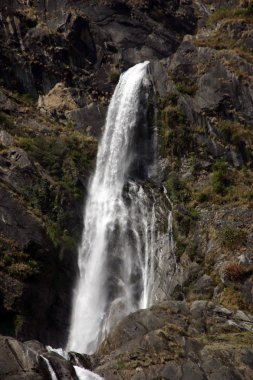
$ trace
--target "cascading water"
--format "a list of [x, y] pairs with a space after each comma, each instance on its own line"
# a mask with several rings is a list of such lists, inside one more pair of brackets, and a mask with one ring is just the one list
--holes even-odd
[[47, 366], [49, 374], [50, 374], [51, 380], [58, 380], [58, 379], [48, 359], [42, 355], [41, 356], [42, 358], [45, 362]]
[[[157, 232], [158, 231], [155, 208], [155, 197], [152, 192], [146, 193], [136, 174], [138, 168], [141, 177], [146, 168], [139, 163], [137, 156], [144, 155], [143, 160], [150, 164], [150, 154], [145, 156], [145, 149], [141, 147], [144, 142], [136, 143], [137, 128], [147, 132], [147, 111], [148, 89], [150, 85], [148, 71], [148, 62], [143, 62], [131, 68], [121, 76], [109, 106], [104, 134], [99, 146], [95, 173], [90, 183], [84, 216], [84, 230], [79, 251], [79, 263], [80, 277], [75, 292], [73, 307], [71, 327], [67, 349], [90, 354], [94, 352], [101, 341], [109, 331], [111, 327], [125, 316], [138, 309], [150, 307], [155, 296], [154, 286], [155, 282], [155, 269], [159, 260], [161, 249]], [[136, 181], [128, 178], [135, 173]], [[149, 140], [142, 136], [139, 140]]]
[[98, 375], [91, 372], [83, 368], [77, 367], [79, 366], [74, 366], [75, 371], [77, 376], [79, 380], [102, 380], [102, 378]]

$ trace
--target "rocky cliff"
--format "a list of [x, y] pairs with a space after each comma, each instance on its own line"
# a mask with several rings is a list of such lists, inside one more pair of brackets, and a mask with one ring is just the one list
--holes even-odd
[[[0, 272], [0, 333], [25, 341], [33, 339], [56, 346], [64, 345], [68, 329], [72, 292], [76, 271], [76, 250], [82, 227], [82, 208], [87, 181], [92, 169], [96, 153], [97, 139], [103, 126], [109, 98], [122, 71], [139, 61], [150, 60], [156, 91], [157, 124], [159, 137], [159, 182], [164, 185], [173, 204], [174, 233], [178, 266], [181, 274], [176, 280], [177, 285], [172, 295], [173, 300], [127, 317], [111, 334], [88, 365], [109, 379], [231, 379], [252, 379], [253, 252], [252, 201], [253, 113], [253, 4], [247, 1], [144, 0], [64, 1], [1, 1], [0, 34], [1, 45], [0, 58]], [[14, 366], [0, 365], [2, 378], [32, 378], [46, 378], [42, 367], [35, 363], [24, 364], [21, 372]], [[15, 347], [15, 357], [28, 350], [11, 338], [2, 338], [1, 356], [8, 355], [6, 347]], [[70, 366], [59, 378], [75, 378]], [[38, 346], [35, 350], [43, 352], [44, 347]]]

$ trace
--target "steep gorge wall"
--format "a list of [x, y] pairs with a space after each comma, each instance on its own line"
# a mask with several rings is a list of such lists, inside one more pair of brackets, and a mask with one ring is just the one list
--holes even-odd
[[[173, 295], [179, 306], [163, 306], [172, 312], [172, 317], [162, 317], [163, 312], [159, 309], [126, 319], [129, 356], [123, 355], [125, 340], [121, 348], [115, 345], [115, 339], [122, 339], [120, 331], [116, 330], [94, 360], [93, 367], [110, 378], [148, 378], [158, 373], [166, 378], [188, 376], [226, 376], [230, 379], [250, 379], [250, 365], [252, 337], [253, 288], [252, 265], [252, 161], [253, 151], [252, 122], [253, 90], [252, 85], [253, 67], [252, 57], [253, 45], [252, 14], [247, 2], [195, 1], [152, 1], [81, 1], [63, 2], [29, 2], [30, 6], [7, 2], [8, 8], [1, 11], [1, 87], [0, 91], [1, 151], [0, 169], [1, 179], [1, 284], [2, 304], [0, 308], [2, 333], [14, 335], [23, 340], [35, 338], [47, 343], [62, 345], [67, 337], [61, 331], [67, 331], [75, 266], [76, 245], [82, 226], [81, 207], [86, 184], [96, 155], [96, 140], [92, 135], [99, 136], [109, 99], [121, 71], [141, 60], [150, 59], [157, 90], [158, 124], [160, 151], [160, 180], [166, 187], [173, 203], [174, 227], [177, 259], [183, 274]], [[244, 371], [238, 374], [235, 369], [221, 367], [222, 348], [225, 341], [228, 357], [232, 351]], [[207, 353], [216, 351], [220, 368], [217, 373], [211, 374], [207, 363], [203, 363], [202, 372], [195, 366]], [[173, 315], [188, 316], [192, 314], [199, 326], [188, 327], [174, 323]], [[149, 354], [155, 348], [164, 363], [151, 357], [148, 361], [140, 354], [144, 348]], [[149, 321], [139, 337], [132, 335], [132, 321], [138, 326]], [[171, 338], [175, 330], [183, 339]], [[223, 324], [220, 330], [215, 327], [218, 320]], [[227, 6], [227, 11], [216, 10], [221, 6]], [[208, 343], [209, 338], [214, 341], [213, 345]], [[244, 7], [236, 8], [240, 2]]]
[[[63, 345], [67, 333], [76, 260], [75, 252], [82, 225], [83, 188], [87, 182], [95, 155], [96, 141], [91, 135], [99, 135], [103, 124], [109, 99], [120, 72], [140, 60], [165, 58], [178, 47], [184, 32], [193, 32], [196, 24], [193, 8], [178, 2], [173, 3], [153, 2], [150, 8], [141, 3], [116, 1], [98, 3], [93, 1], [79, 2], [1, 2], [1, 25], [0, 36], [2, 49], [0, 54], [1, 98], [1, 161], [2, 193], [7, 192], [9, 200], [3, 204], [1, 228], [2, 270], [9, 285], [2, 290], [2, 303], [3, 333], [17, 336], [23, 339], [36, 338], [55, 345]], [[14, 215], [10, 202], [22, 203], [23, 211]], [[26, 209], [33, 221], [24, 230], [22, 218], [26, 218]], [[18, 301], [9, 302], [10, 291], [17, 295]], [[38, 225], [42, 235], [37, 238], [34, 228]], [[26, 297], [26, 292], [35, 292], [35, 296]], [[40, 317], [31, 319], [36, 309]], [[50, 295], [44, 290], [47, 285], [50, 289]], [[21, 233], [24, 241], [16, 239]], [[55, 271], [62, 273], [55, 278]], [[54, 305], [60, 305], [56, 311]], [[6, 229], [7, 222], [10, 228]]]

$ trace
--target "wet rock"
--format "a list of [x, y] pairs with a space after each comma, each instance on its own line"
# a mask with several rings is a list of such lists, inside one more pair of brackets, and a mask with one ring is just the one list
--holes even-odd
[[[1, 380], [23, 379], [34, 380], [47, 380], [52, 378], [52, 375], [49, 369], [49, 365], [51, 367], [58, 379], [67, 380], [77, 380], [77, 376], [75, 370], [71, 361], [65, 359], [61, 356], [54, 352], [48, 352], [45, 347], [39, 341], [30, 341], [22, 343], [12, 338], [4, 336], [0, 336], [0, 372]], [[79, 353], [75, 355], [81, 356]]]
[[35, 368], [35, 362], [32, 360], [22, 344], [12, 338], [0, 336], [0, 375], [1, 379], [5, 380], [9, 380], [14, 379], [14, 380], [23, 379], [43, 380], [42, 374], [37, 372]]
[[[74, 369], [70, 362], [65, 360], [65, 359], [56, 353], [55, 352], [52, 352], [48, 353], [44, 353], [43, 356], [45, 358], [49, 361], [58, 379], [75, 380], [76, 378], [76, 374]], [[43, 359], [41, 356], [40, 361], [41, 365], [43, 365]], [[44, 363], [45, 370], [47, 370], [48, 372], [47, 365], [46, 367]]]
[[86, 369], [91, 370], [92, 368], [92, 361], [90, 356], [85, 354], [82, 354], [74, 352], [69, 352], [69, 359], [72, 364], [72, 365], [79, 366], [80, 366]]

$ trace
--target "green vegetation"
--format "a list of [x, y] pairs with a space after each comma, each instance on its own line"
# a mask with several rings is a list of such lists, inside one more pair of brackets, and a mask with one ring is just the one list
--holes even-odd
[[227, 191], [229, 186], [231, 185], [231, 181], [228, 175], [228, 166], [226, 162], [222, 160], [218, 161], [216, 161], [213, 166], [213, 172], [211, 176], [211, 185], [213, 189], [214, 192], [221, 195], [225, 195]]
[[[73, 191], [69, 192], [66, 190], [66, 186], [62, 187], [59, 183], [54, 184], [50, 183], [44, 178], [38, 178], [34, 185], [20, 189], [20, 192], [23, 197], [33, 209], [38, 216], [42, 217], [49, 235], [53, 243], [56, 248], [60, 247], [60, 245], [64, 245], [74, 249], [77, 247], [74, 239], [68, 230], [69, 226], [74, 224], [75, 216], [75, 211], [68, 207], [68, 202], [78, 196], [79, 200], [82, 196], [82, 189], [73, 185]], [[71, 188], [67, 190], [72, 190], [72, 186]]]
[[169, 175], [167, 180], [165, 184], [167, 190], [170, 198], [173, 203], [188, 202], [191, 196], [191, 193], [185, 183], [181, 180], [176, 172], [171, 172]]
[[198, 191], [195, 197], [196, 201], [199, 203], [203, 203], [209, 200], [210, 196], [207, 192], [204, 192], [200, 191], [199, 193]]
[[248, 129], [243, 125], [238, 122], [233, 121], [229, 120], [220, 120], [218, 123], [218, 128], [224, 136], [225, 141], [234, 146], [237, 151], [241, 154], [245, 163], [252, 162], [253, 158], [253, 135], [252, 131]]
[[117, 362], [117, 367], [118, 369], [122, 369], [126, 368], [126, 363], [124, 361], [120, 360]]
[[233, 283], [232, 286], [226, 287], [224, 289], [218, 298], [218, 302], [222, 304], [225, 307], [231, 310], [235, 310], [235, 311], [239, 309], [250, 312], [251, 313], [253, 312], [253, 308], [251, 303], [247, 302], [242, 295], [242, 294], [240, 290], [240, 283], [236, 282], [238, 283]]
[[112, 70], [110, 73], [110, 82], [114, 84], [116, 84], [118, 81], [120, 76], [120, 72], [117, 70]]
[[21, 280], [28, 280], [39, 272], [39, 266], [37, 262], [27, 253], [22, 251], [17, 247], [13, 241], [6, 238], [0, 235], [0, 268], [8, 273], [14, 277]]
[[10, 130], [13, 129], [14, 126], [12, 121], [10, 117], [5, 114], [4, 112], [0, 111], [0, 126], [4, 129]]
[[[25, 150], [32, 164], [28, 169], [14, 168], [15, 172], [19, 174], [17, 186], [14, 185], [12, 189], [20, 199], [21, 204], [25, 202], [29, 210], [40, 219], [53, 243], [54, 247], [51, 252], [60, 260], [64, 253], [76, 250], [77, 238], [80, 234], [81, 222], [78, 208], [83, 202], [84, 189], [81, 179], [88, 176], [92, 168], [97, 148], [97, 139], [74, 130], [72, 121], [69, 119], [66, 126], [58, 123], [45, 116], [37, 114], [37, 110], [33, 109], [32, 100], [28, 94], [21, 95], [14, 93], [12, 98], [27, 108], [28, 116], [27, 123], [18, 112], [10, 115], [0, 111], [0, 128], [5, 130], [13, 136], [15, 145]], [[4, 236], [0, 236], [0, 269], [18, 280], [29, 281], [43, 271], [43, 263], [29, 252], [24, 251]], [[0, 146], [1, 154], [8, 159], [8, 148]]]
[[[34, 213], [42, 219], [47, 229], [48, 233], [57, 249], [61, 246], [67, 246], [72, 249], [77, 246], [72, 236], [75, 236], [73, 229], [77, 232], [77, 213], [75, 209], [75, 202], [82, 202], [83, 192], [83, 187], [79, 179], [81, 176], [86, 175], [90, 172], [95, 156], [97, 144], [96, 140], [72, 129], [69, 125], [65, 127], [52, 125], [52, 129], [46, 134], [35, 135], [33, 132], [27, 131], [21, 136], [16, 138], [16, 144], [27, 152], [32, 162], [34, 162], [39, 174], [38, 176], [29, 176], [28, 181], [19, 187], [19, 193], [23, 198], [31, 207]], [[21, 273], [23, 269], [20, 266], [11, 268]]]
[[16, 315], [15, 316], [14, 321], [15, 333], [17, 337], [19, 333], [22, 330], [23, 326], [26, 321], [26, 317], [23, 315], [18, 314]]
[[59, 179], [64, 183], [68, 182], [69, 179], [73, 180], [74, 173], [73, 168], [80, 168], [84, 172], [91, 168], [91, 162], [94, 157], [94, 153], [96, 148], [96, 143], [94, 139], [87, 137], [76, 131], [72, 131], [69, 133], [63, 133], [59, 136], [55, 135], [20, 137], [17, 142], [19, 146], [26, 150], [30, 157], [35, 161], [39, 162], [42, 167], [51, 175], [57, 179]]
[[231, 249], [235, 249], [245, 244], [246, 235], [245, 231], [233, 225], [229, 224], [222, 227], [218, 234], [218, 237], [221, 245], [226, 248]]
[[252, 15], [253, 17], [253, 3], [250, 3], [247, 8], [242, 8], [236, 7], [230, 8], [222, 7], [218, 9], [212, 14], [209, 17], [207, 23], [208, 25], [212, 25], [217, 23], [217, 22], [225, 19], [246, 18], [247, 18], [249, 22]]
[[186, 252], [189, 257], [192, 261], [195, 259], [196, 259], [196, 255], [198, 246], [196, 242], [194, 241], [190, 241], [186, 247]]
[[[77, 246], [76, 240], [70, 235], [69, 231], [65, 229], [63, 231], [63, 227], [62, 224], [57, 221], [56, 222], [48, 219], [45, 222], [47, 231], [56, 249], [62, 246], [67, 246], [69, 249], [76, 250]], [[63, 214], [64, 219], [63, 220], [64, 224], [66, 224], [72, 219], [66, 218], [68, 217], [68, 213], [67, 212]]]
[[21, 100], [22, 101], [27, 104], [29, 105], [33, 103], [34, 101], [34, 100], [30, 94], [26, 93], [22, 94], [19, 94], [19, 96]]
[[198, 88], [197, 84], [195, 83], [190, 83], [175, 82], [176, 88], [180, 93], [189, 95], [193, 96], [196, 92]]
[[190, 230], [198, 219], [199, 215], [198, 211], [192, 208], [185, 208], [184, 210], [180, 211], [176, 211], [174, 215], [175, 221], [174, 231], [178, 233], [175, 235], [183, 237], [187, 237], [190, 231]]
[[[192, 96], [194, 96], [198, 88], [197, 82], [195, 78], [191, 75], [185, 73], [183, 69], [181, 69], [179, 65], [176, 70], [171, 72], [169, 72], [169, 74], [172, 78], [175, 84], [176, 89], [182, 94], [186, 94]], [[192, 72], [194, 72], [194, 68], [192, 66]]]
[[188, 122], [187, 121], [185, 116], [176, 105], [166, 105], [161, 111], [158, 120], [158, 127], [159, 137], [160, 153], [162, 157], [167, 157], [172, 155], [178, 158], [183, 156], [190, 151], [194, 150], [194, 141], [192, 131]]
[[19, 136], [25, 133], [19, 125], [16, 125], [13, 121], [12, 117], [8, 115], [1, 111], [0, 112], [0, 127], [13, 135], [15, 135]]
[[253, 199], [253, 190], [248, 191], [245, 195], [245, 197], [248, 201], [252, 201]]
[[173, 227], [174, 237], [176, 244], [176, 254], [177, 258], [181, 257], [183, 253], [187, 254], [191, 260], [196, 256], [197, 248], [197, 244], [194, 240], [189, 240], [190, 235], [191, 236], [190, 232], [194, 232], [193, 231], [199, 218], [199, 213], [196, 209], [188, 207], [189, 208], [179, 209], [174, 212]]

